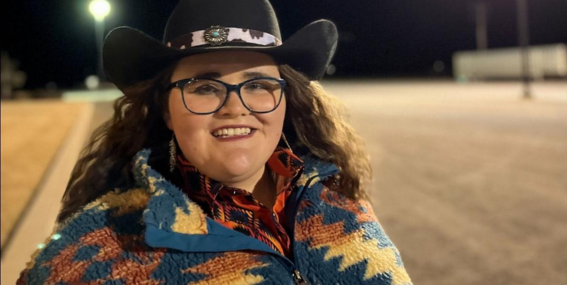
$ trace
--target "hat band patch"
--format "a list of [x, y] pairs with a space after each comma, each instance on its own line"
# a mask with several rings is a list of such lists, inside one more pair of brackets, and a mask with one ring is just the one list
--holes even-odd
[[213, 26], [205, 30], [196, 31], [179, 37], [167, 43], [168, 47], [179, 49], [181, 50], [190, 47], [194, 47], [208, 45], [216, 46], [228, 43], [248, 43], [265, 46], [280, 46], [282, 43], [280, 39], [271, 34], [260, 31], [249, 29], [230, 27]]

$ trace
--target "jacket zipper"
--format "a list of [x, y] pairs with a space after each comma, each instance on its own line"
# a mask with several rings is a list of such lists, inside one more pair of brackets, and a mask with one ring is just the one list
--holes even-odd
[[303, 277], [300, 273], [297, 269], [293, 271], [292, 275], [296, 284], [301, 285], [308, 285], [304, 278]]
[[[280, 261], [284, 267], [288, 268], [288, 271], [291, 272], [291, 275], [296, 285], [308, 285], [304, 278], [296, 267], [294, 263], [286, 257], [277, 252], [273, 251], [274, 252], [267, 252], [276, 256], [276, 260], [281, 258], [284, 262]], [[223, 187], [223, 186], [219, 184], [215, 185], [216, 189], [217, 187], [214, 198], [215, 200], [218, 193]], [[317, 175], [312, 177], [311, 177], [306, 184], [306, 186], [309, 185], [310, 181], [314, 178], [318, 176]], [[220, 187], [216, 186], [220, 185]], [[211, 212], [211, 214], [215, 214], [213, 213]]]
[[296, 267], [294, 263], [286, 257], [278, 253], [274, 252], [271, 253], [277, 257], [276, 259], [285, 267], [288, 268], [288, 272], [290, 272], [292, 278], [297, 285], [308, 285], [304, 278]]
[[[275, 251], [263, 251], [265, 252], [274, 255], [276, 258], [284, 267], [288, 268], [288, 272], [290, 272], [292, 278], [297, 285], [309, 285], [305, 279], [300, 272], [296, 267], [294, 262], [293, 262], [283, 255]], [[337, 172], [337, 170], [323, 174], [318, 174], [313, 176], [309, 178], [303, 190], [300, 194], [297, 200], [299, 202], [303, 196], [304, 193], [310, 185], [315, 178], [324, 176], [328, 176], [333, 174]], [[292, 234], [293, 238], [292, 242], [295, 241], [295, 215], [297, 211], [297, 204], [293, 217], [293, 232]]]
[[[273, 253], [277, 257], [281, 258], [282, 262], [281, 262], [283, 266], [287, 267], [290, 272], [295, 284], [300, 285], [308, 285], [305, 279], [297, 268], [296, 269], [295, 263], [290, 260], [286, 257], [274, 251]], [[318, 174], [309, 178], [304, 188], [304, 189], [300, 195], [297, 200], [299, 203], [304, 192], [309, 186], [316, 177], [324, 176], [327, 174]], [[292, 242], [296, 241], [295, 240], [295, 211], [292, 220], [294, 221], [293, 228], [293, 232], [292, 234], [293, 238]]]
[[[305, 186], [299, 196], [297, 200], [298, 202], [296, 206], [295, 204], [295, 210], [293, 214], [292, 221], [293, 219], [293, 224], [292, 226], [293, 232], [292, 234], [293, 238], [292, 242], [296, 241], [295, 240], [295, 215], [297, 211], [298, 204], [303, 196], [304, 192], [308, 189], [311, 183], [315, 178], [324, 176], [328, 176], [333, 174], [337, 172], [338, 171], [334, 171], [328, 173], [315, 175], [309, 178]], [[293, 262], [284, 256], [277, 254], [277, 255], [281, 257], [290, 264], [292, 265], [292, 275], [293, 279], [297, 285], [308, 285], [307, 281], [304, 278]]]
[[297, 209], [302, 198], [306, 190], [310, 185], [313, 180], [318, 177], [329, 176], [330, 176], [339, 172], [338, 170], [333, 170], [333, 171], [325, 173], [326, 174], [318, 174], [310, 177], [307, 181], [302, 191], [296, 200], [297, 202], [294, 206], [295, 209], [292, 210], [295, 210], [291, 213], [293, 216], [291, 220], [292, 220], [292, 224], [290, 225], [291, 227], [293, 240], [295, 240], [295, 217], [297, 213]]

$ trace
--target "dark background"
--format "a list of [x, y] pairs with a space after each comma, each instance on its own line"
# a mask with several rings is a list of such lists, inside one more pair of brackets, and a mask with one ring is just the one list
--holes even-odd
[[[309, 22], [322, 18], [330, 19], [337, 24], [340, 34], [340, 43], [333, 63], [337, 69], [335, 77], [363, 76], [368, 77], [416, 77], [449, 76], [451, 56], [455, 51], [475, 49], [474, 0], [406, 0], [388, 1], [366, 0], [273, 0], [272, 3], [278, 16], [284, 40]], [[2, 5], [2, 44], [1, 49], [20, 62], [20, 69], [27, 73], [26, 88], [40, 88], [53, 81], [61, 88], [71, 88], [80, 85], [86, 76], [96, 73], [96, 53], [94, 29], [94, 21], [88, 10], [88, 0], [39, 0], [35, 1], [4, 1]], [[167, 20], [178, 0], [128, 0], [110, 1], [112, 6], [111, 14], [106, 18], [106, 30], [125, 25], [139, 29], [160, 40]], [[528, 0], [531, 44], [541, 44], [567, 42], [567, 0]], [[516, 46], [517, 42], [516, 11], [515, 0], [487, 0], [489, 6], [488, 23], [488, 48]], [[432, 67], [436, 60], [442, 60], [447, 67], [443, 73], [435, 74]]]

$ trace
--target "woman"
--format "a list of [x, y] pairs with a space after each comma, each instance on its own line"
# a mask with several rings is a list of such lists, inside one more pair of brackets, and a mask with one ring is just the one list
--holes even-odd
[[115, 103], [115, 116], [96, 132], [74, 170], [65, 194], [56, 232], [23, 272], [18, 284], [379, 284], [411, 284], [398, 252], [380, 227], [364, 192], [364, 185], [370, 174], [369, 162], [354, 131], [343, 119], [340, 107], [317, 83], [333, 56], [337, 40], [336, 27], [325, 19], [309, 24], [282, 44], [277, 20], [268, 0], [182, 0], [170, 17], [161, 43], [131, 28], [119, 28], [112, 31], [104, 43], [104, 64], [108, 77], [126, 94]]

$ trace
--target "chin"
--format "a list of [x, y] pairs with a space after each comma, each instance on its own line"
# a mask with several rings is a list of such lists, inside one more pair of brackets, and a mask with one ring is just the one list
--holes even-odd
[[235, 177], [247, 176], [245, 175], [248, 174], [255, 173], [254, 169], [257, 168], [254, 164], [255, 158], [250, 157], [246, 156], [241, 156], [237, 157], [228, 157], [223, 160], [224, 167], [226, 174]]

